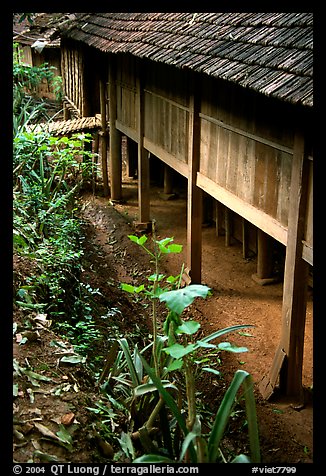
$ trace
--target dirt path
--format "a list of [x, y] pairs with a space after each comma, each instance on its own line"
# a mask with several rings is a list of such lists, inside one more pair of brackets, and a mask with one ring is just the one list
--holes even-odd
[[[60, 340], [50, 329], [40, 327], [37, 331], [39, 338], [22, 346], [17, 343], [17, 335], [14, 336], [14, 357], [23, 369], [28, 364], [37, 372], [50, 377], [50, 381], [42, 381], [40, 387], [30, 391], [31, 385], [24, 375], [16, 377], [19, 392], [14, 401], [14, 416], [18, 433], [15, 437], [14, 460], [19, 462], [42, 461], [50, 456], [61, 462], [105, 462], [113, 456], [105, 454], [94, 428], [94, 416], [86, 409], [100, 398], [95, 381], [90, 378], [81, 365], [58, 365], [61, 349], [53, 347], [53, 341]], [[249, 337], [234, 335], [232, 341], [238, 345], [246, 345], [249, 349], [248, 353], [238, 355], [228, 354], [223, 357], [223, 374], [227, 380], [237, 368], [243, 368], [251, 373], [257, 386], [262, 376], [268, 369], [273, 357], [279, 336], [282, 288], [280, 284], [267, 287], [258, 287], [250, 278], [255, 269], [255, 261], [242, 260], [241, 248], [237, 245], [225, 248], [223, 239], [216, 239], [214, 228], [203, 228], [203, 280], [212, 290], [213, 295], [208, 300], [197, 300], [191, 311], [195, 319], [201, 322], [203, 335], [233, 324], [254, 324]], [[104, 198], [85, 194], [82, 199], [83, 208], [82, 216], [85, 221], [86, 240], [84, 280], [102, 292], [101, 303], [105, 309], [120, 309], [119, 318], [127, 335], [132, 335], [138, 324], [151, 332], [150, 322], [139, 306], [119, 289], [119, 282], [142, 283], [151, 271], [148, 256], [128, 239], [128, 234], [135, 233], [131, 225], [137, 214], [137, 183], [131, 179], [123, 184], [125, 203], [113, 206]], [[304, 407], [295, 409], [291, 402], [282, 401], [268, 402], [262, 400], [256, 391], [256, 399], [262, 457], [262, 462], [274, 464], [313, 463], [312, 403], [308, 401]], [[160, 190], [152, 187], [152, 217], [156, 220], [158, 237], [174, 237], [174, 242], [186, 245], [186, 202], [182, 196], [172, 202], [162, 200], [159, 195]], [[75, 419], [69, 429], [73, 439], [73, 450], [67, 450], [44, 435], [44, 427], [53, 432], [57, 431], [62, 418], [73, 413]], [[304, 374], [304, 383], [308, 388], [312, 383], [312, 303], [310, 299], [308, 306]], [[185, 259], [185, 246], [182, 253], [168, 258], [165, 264], [167, 273], [178, 274]], [[18, 332], [24, 328], [25, 316], [15, 312], [14, 320], [18, 325]], [[201, 390], [209, 393], [211, 400], [215, 400], [219, 387], [205, 387]], [[16, 273], [27, 274], [26, 262], [15, 262]], [[105, 356], [105, 348], [100, 351]]]
[[[232, 373], [239, 368], [247, 370], [253, 377], [257, 388], [262, 377], [269, 371], [280, 336], [282, 296], [282, 283], [266, 286], [258, 286], [250, 276], [257, 271], [255, 259], [245, 261], [242, 256], [242, 246], [234, 242], [231, 247], [225, 247], [223, 237], [216, 237], [215, 227], [204, 227], [203, 232], [203, 283], [211, 287], [213, 295], [208, 300], [197, 300], [194, 311], [196, 319], [201, 322], [203, 335], [207, 335], [215, 330], [237, 324], [251, 324], [250, 337], [235, 335], [232, 341], [238, 345], [245, 346], [250, 350], [239, 358], [229, 354], [225, 359], [228, 364], [228, 372]], [[304, 407], [296, 407], [293, 403], [284, 399], [268, 402], [262, 400], [257, 390], [257, 410], [260, 420], [260, 428], [265, 462], [313, 462], [313, 420], [312, 405], [309, 397]], [[111, 206], [105, 199], [98, 197], [89, 197], [89, 206], [96, 208], [102, 228], [102, 233], [97, 225], [98, 241], [107, 247], [107, 227], [102, 224], [107, 220], [114, 221], [116, 227], [114, 233], [115, 244], [109, 246], [114, 255], [116, 245], [120, 251], [126, 246], [124, 259], [118, 266], [118, 279], [141, 284], [141, 276], [131, 278], [130, 270], [135, 259], [139, 267], [144, 259], [148, 265], [147, 257], [140, 253], [137, 246], [130, 246], [124, 234], [133, 233], [132, 222], [137, 219], [137, 184], [135, 180], [125, 178], [123, 186], [124, 203]], [[185, 197], [181, 195], [176, 200], [166, 201], [161, 198], [162, 189], [152, 186], [151, 207], [151, 218], [156, 220], [157, 238], [174, 237], [175, 243], [184, 244], [183, 253], [167, 257], [165, 264], [166, 272], [177, 275], [185, 261], [186, 243], [186, 204]], [[303, 377], [303, 385], [309, 390], [313, 383], [312, 310], [312, 291], [310, 291], [307, 313]]]

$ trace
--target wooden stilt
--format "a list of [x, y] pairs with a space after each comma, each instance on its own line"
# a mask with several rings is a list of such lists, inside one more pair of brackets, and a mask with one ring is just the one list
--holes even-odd
[[288, 224], [288, 236], [286, 252], [283, 294], [282, 317], [282, 325], [280, 342], [276, 352], [270, 374], [263, 379], [260, 386], [260, 390], [264, 398], [268, 398], [273, 394], [277, 379], [279, 377], [279, 384], [281, 392], [302, 402], [303, 398], [302, 375], [305, 322], [306, 316], [308, 274], [308, 263], [302, 259], [303, 242], [305, 221], [305, 209], [307, 186], [307, 172], [308, 162], [305, 158], [304, 147], [304, 138], [302, 134], [296, 134], [294, 142]]
[[128, 177], [136, 177], [137, 173], [138, 151], [137, 143], [128, 137], [127, 138], [127, 146], [126, 150], [127, 154], [127, 173]]
[[231, 211], [229, 208], [225, 207], [225, 246], [227, 247], [231, 245], [232, 226], [231, 219]]
[[273, 273], [273, 260], [271, 242], [271, 237], [262, 231], [263, 230], [258, 229], [257, 232], [258, 248], [257, 271], [257, 276], [262, 279], [271, 277]]
[[169, 195], [172, 194], [173, 194], [173, 172], [171, 168], [166, 164], [164, 166], [164, 193]]
[[247, 222], [243, 217], [242, 220], [242, 249], [243, 259], [247, 259], [248, 255], [248, 251], [249, 247], [248, 242], [248, 226]]
[[262, 285], [272, 284], [278, 282], [279, 278], [274, 276], [273, 275], [273, 258], [272, 237], [271, 237], [260, 229], [257, 229], [257, 273], [252, 275], [252, 278], [257, 284]]
[[138, 136], [138, 195], [139, 217], [139, 221], [134, 224], [139, 231], [148, 231], [151, 229], [150, 214], [150, 181], [149, 158], [149, 152], [143, 147], [144, 135], [144, 110], [143, 89], [141, 75], [141, 65], [139, 64], [137, 79], [137, 114]]
[[100, 97], [101, 119], [101, 132], [99, 133], [101, 140], [101, 157], [102, 171], [103, 189], [103, 193], [106, 198], [109, 194], [108, 174], [107, 161], [107, 147], [108, 143], [107, 130], [107, 126], [106, 103], [106, 93], [105, 82], [102, 80], [100, 80]]
[[194, 83], [190, 101], [189, 126], [189, 152], [188, 165], [189, 169], [188, 176], [188, 191], [187, 214], [187, 263], [190, 271], [191, 283], [201, 283], [202, 243], [202, 190], [196, 184], [197, 173], [199, 169], [200, 151], [200, 120], [199, 116], [200, 102], [198, 95], [199, 87], [198, 89]]
[[116, 78], [116, 66], [113, 60], [110, 62], [109, 73], [109, 109], [110, 131], [110, 177], [111, 197], [111, 201], [120, 201], [122, 197], [122, 137], [120, 131], [116, 128], [117, 110]]
[[215, 200], [215, 215], [216, 231], [216, 235], [217, 237], [222, 236], [224, 235], [224, 231], [222, 227], [223, 217], [222, 219], [223, 206], [219, 201]]

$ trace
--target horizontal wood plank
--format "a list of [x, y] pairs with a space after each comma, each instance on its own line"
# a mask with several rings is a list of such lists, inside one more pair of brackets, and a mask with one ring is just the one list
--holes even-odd
[[264, 212], [254, 207], [235, 195], [198, 172], [197, 175], [197, 186], [203, 189], [207, 193], [242, 217], [262, 230], [284, 245], [287, 243], [287, 229], [276, 220]]

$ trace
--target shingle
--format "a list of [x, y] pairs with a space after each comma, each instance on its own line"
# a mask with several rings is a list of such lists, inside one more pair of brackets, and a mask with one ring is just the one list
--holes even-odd
[[[313, 41], [313, 13], [150, 13], [126, 13], [106, 13], [76, 14], [78, 20], [63, 34], [101, 50], [114, 53], [120, 51], [129, 52], [137, 56], [191, 69], [228, 80], [263, 93], [288, 101], [312, 105], [313, 89], [312, 73]], [[289, 88], [294, 84], [300, 84], [291, 95]]]

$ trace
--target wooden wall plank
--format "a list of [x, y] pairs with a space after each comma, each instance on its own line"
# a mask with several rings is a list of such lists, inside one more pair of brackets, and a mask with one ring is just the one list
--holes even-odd
[[199, 172], [197, 175], [197, 185], [207, 193], [254, 225], [261, 229], [281, 243], [286, 245], [287, 239], [287, 229], [284, 227], [276, 220], [264, 212], [246, 202], [215, 182], [207, 178]]
[[155, 143], [144, 137], [144, 147], [150, 152], [172, 168], [183, 176], [187, 178], [188, 176], [188, 164], [178, 159], [160, 146]]

